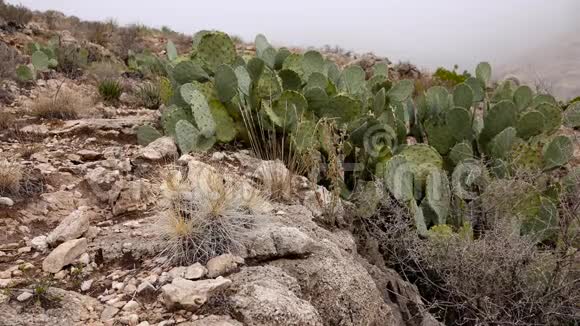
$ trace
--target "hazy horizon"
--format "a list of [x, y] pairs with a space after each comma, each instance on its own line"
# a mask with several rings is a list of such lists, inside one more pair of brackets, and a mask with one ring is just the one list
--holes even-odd
[[201, 3], [195, 3], [184, 0], [172, 0], [173, 7], [168, 9], [163, 1], [121, 1], [103, 0], [96, 2], [65, 0], [7, 0], [14, 4], [19, 3], [36, 10], [55, 10], [87, 20], [102, 20], [113, 18], [120, 24], [139, 23], [155, 27], [168, 26], [177, 31], [189, 34], [202, 29], [217, 29], [241, 37], [246, 41], [251, 41], [257, 33], [264, 33], [273, 44], [282, 46], [319, 47], [326, 45], [337, 46], [360, 53], [372, 52], [396, 62], [408, 60], [420, 67], [432, 69], [441, 66], [449, 68], [456, 64], [462, 69], [472, 69], [477, 62], [485, 60], [497, 65], [507, 64], [529, 51], [546, 46], [580, 29], [580, 23], [575, 15], [580, 11], [580, 0], [558, 0], [548, 2], [544, 0], [488, 0], [475, 3], [457, 0], [432, 1], [428, 0], [398, 1], [365, 0], [357, 3], [333, 0], [310, 1], [298, 0], [293, 2], [292, 6], [274, 5], [269, 6], [261, 1], [252, 0], [241, 3], [219, 0]]

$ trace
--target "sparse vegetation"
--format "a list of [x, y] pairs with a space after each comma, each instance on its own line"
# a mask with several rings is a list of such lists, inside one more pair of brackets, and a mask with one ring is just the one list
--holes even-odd
[[71, 45], [62, 45], [56, 49], [56, 59], [58, 63], [57, 70], [62, 72], [70, 78], [74, 78], [82, 75], [83, 71], [88, 64], [88, 58], [89, 54], [87, 50]]
[[105, 79], [100, 81], [98, 87], [98, 91], [100, 95], [103, 100], [110, 103], [114, 103], [118, 101], [120, 97], [123, 92], [123, 87], [119, 80], [115, 79]]
[[5, 160], [0, 160], [0, 197], [5, 196], [11, 196], [19, 193], [21, 189], [21, 183], [24, 178], [24, 173], [21, 166], [16, 163], [12, 163], [4, 159]]
[[139, 104], [144, 107], [149, 109], [154, 110], [158, 109], [163, 102], [160, 88], [157, 83], [150, 82], [146, 82], [138, 86], [135, 94], [139, 101]]
[[255, 224], [253, 213], [262, 211], [268, 204], [255, 189], [231, 179], [226, 179], [210, 167], [200, 166], [197, 171], [189, 171], [191, 175], [186, 178], [178, 171], [172, 170], [166, 172], [162, 186], [162, 193], [165, 208], [156, 227], [159, 233], [159, 240], [164, 248], [160, 255], [167, 256], [173, 263], [184, 264], [190, 264], [197, 261], [204, 263], [212, 258], [239, 248], [240, 235]]
[[457, 84], [464, 83], [467, 79], [471, 77], [471, 74], [465, 70], [461, 75], [457, 73], [458, 66], [454, 66], [454, 70], [448, 70], [442, 67], [438, 68], [432, 76], [440, 81], [440, 82], [452, 87], [456, 86]]
[[82, 101], [78, 94], [70, 90], [61, 88], [55, 94], [47, 95], [49, 94], [44, 94], [38, 97], [31, 106], [31, 114], [37, 117], [47, 119], [76, 119], [81, 115], [83, 108]]
[[23, 60], [19, 54], [18, 51], [4, 43], [5, 42], [0, 42], [0, 79], [5, 80], [11, 80], [15, 79], [16, 75], [16, 68], [19, 64], [23, 63]]

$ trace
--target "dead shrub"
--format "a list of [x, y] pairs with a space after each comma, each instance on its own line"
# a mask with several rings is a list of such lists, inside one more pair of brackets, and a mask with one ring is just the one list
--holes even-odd
[[62, 45], [56, 49], [57, 60], [58, 62], [57, 70], [63, 73], [69, 77], [74, 79], [82, 75], [83, 71], [87, 65], [88, 55], [83, 55], [82, 50], [73, 45]]
[[108, 61], [98, 61], [100, 62], [95, 62], [91, 64], [88, 70], [90, 77], [97, 83], [101, 81], [108, 80], [116, 80], [121, 76], [122, 66], [118, 64]]
[[139, 44], [142, 33], [142, 28], [137, 25], [131, 25], [131, 26], [119, 28], [116, 33], [116, 40], [113, 52], [119, 56], [122, 60], [126, 62], [129, 56], [129, 53], [132, 52], [137, 53], [143, 51]]
[[79, 94], [67, 89], [60, 89], [53, 95], [44, 94], [38, 97], [32, 105], [31, 110], [31, 114], [37, 117], [47, 119], [61, 119], [65, 120], [78, 118], [81, 114], [83, 109], [83, 102]]
[[577, 304], [580, 299], [578, 280], [576, 249], [570, 245], [570, 239], [577, 239], [577, 232], [568, 232], [572, 225], [579, 225], [578, 208], [561, 209], [564, 213], [560, 220], [559, 247], [540, 246], [534, 237], [521, 235], [517, 218], [509, 216], [493, 219], [484, 224], [485, 228], [475, 235], [466, 227], [453, 230], [448, 226], [437, 226], [431, 229], [425, 239], [419, 236], [413, 227], [413, 219], [408, 210], [393, 199], [387, 197], [382, 204], [380, 212], [371, 218], [361, 220], [361, 233], [368, 243], [374, 241], [378, 244], [379, 261], [397, 270], [411, 282], [417, 285], [422, 295], [431, 306], [430, 310], [448, 325], [573, 325], [578, 321]]

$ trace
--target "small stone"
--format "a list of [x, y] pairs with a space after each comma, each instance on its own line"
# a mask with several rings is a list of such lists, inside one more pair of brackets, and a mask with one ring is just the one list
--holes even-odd
[[94, 280], [90, 279], [83, 282], [82, 281], [81, 288], [80, 286], [81, 291], [85, 292], [89, 290], [91, 288], [93, 281]]
[[0, 197], [0, 206], [5, 206], [10, 207], [14, 205], [14, 201], [10, 198], [6, 197]]
[[225, 254], [213, 258], [209, 260], [206, 266], [208, 271], [207, 275], [209, 278], [213, 278], [227, 274], [235, 271], [238, 266], [238, 263], [242, 263], [244, 262], [243, 258], [239, 257], [229, 254]]
[[70, 214], [64, 219], [60, 223], [47, 237], [47, 243], [50, 245], [59, 243], [79, 238], [81, 236], [89, 229], [90, 217], [91, 213], [87, 212], [88, 207], [82, 207]]
[[139, 303], [137, 301], [131, 300], [124, 305], [122, 309], [124, 311], [132, 312], [137, 311], [140, 307]]
[[17, 252], [20, 254], [25, 253], [31, 252], [32, 248], [30, 247], [21, 247], [23, 248], [19, 248]]
[[112, 306], [108, 305], [103, 311], [101, 314], [101, 321], [107, 321], [113, 318], [119, 311], [119, 309]]
[[76, 153], [78, 154], [83, 161], [91, 161], [100, 159], [103, 157], [102, 153], [97, 152], [92, 150], [81, 150]]
[[123, 290], [124, 286], [124, 283], [122, 282], [113, 282], [112, 285], [112, 289], [118, 291], [119, 291]]
[[43, 264], [43, 270], [52, 273], [56, 273], [61, 270], [65, 266], [71, 264], [74, 260], [87, 250], [88, 245], [86, 238], [80, 238], [82, 239], [70, 240], [61, 244], [56, 248], [44, 259]]
[[54, 277], [55, 279], [60, 280], [64, 279], [69, 273], [69, 271], [67, 270], [62, 270], [58, 272], [54, 275]]
[[79, 261], [80, 263], [86, 266], [90, 264], [90, 255], [88, 253], [84, 253], [80, 256]]
[[191, 311], [194, 311], [200, 308], [211, 296], [216, 291], [229, 287], [232, 282], [228, 279], [221, 277], [216, 279], [196, 281], [191, 281], [180, 278], [174, 279], [171, 284], [163, 285], [162, 290], [163, 298], [166, 305], [169, 309], [183, 309]]
[[183, 278], [190, 280], [196, 280], [201, 278], [205, 275], [206, 275], [208, 271], [204, 266], [199, 263], [196, 263], [187, 267], [186, 267]]
[[158, 161], [165, 158], [173, 158], [178, 156], [177, 147], [172, 137], [161, 137], [152, 142], [140, 151], [139, 156], [141, 158], [152, 161]]
[[27, 301], [29, 299], [33, 297], [33, 294], [30, 292], [22, 292], [17, 298], [18, 301], [21, 302]]
[[31, 247], [36, 250], [42, 252], [48, 249], [47, 237], [45, 236], [38, 236], [34, 238], [33, 238], [30, 243]]
[[137, 290], [136, 286], [133, 284], [128, 284], [124, 287], [123, 292], [130, 295], [134, 294]]
[[153, 293], [155, 293], [156, 289], [155, 288], [152, 284], [147, 281], [143, 281], [138, 287], [137, 290], [136, 290], [139, 295], [145, 295]]

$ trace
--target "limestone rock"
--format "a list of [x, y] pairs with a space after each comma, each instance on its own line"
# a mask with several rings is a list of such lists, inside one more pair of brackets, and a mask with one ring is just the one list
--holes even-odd
[[171, 284], [167, 284], [162, 287], [162, 295], [165, 305], [170, 309], [174, 309], [181, 308], [187, 310], [194, 311], [198, 309], [217, 291], [225, 289], [230, 286], [231, 280], [219, 276], [217, 279], [204, 280], [198, 281], [191, 281], [181, 278], [175, 278]]
[[84, 233], [88, 231], [90, 224], [90, 217], [91, 215], [87, 207], [82, 207], [69, 214], [47, 237], [46, 242], [50, 245], [56, 244], [81, 237]]
[[227, 274], [232, 272], [236, 270], [239, 264], [243, 264], [244, 260], [243, 258], [235, 256], [231, 254], [224, 254], [217, 257], [215, 257], [209, 260], [206, 265], [207, 267], [207, 273], [209, 278], [213, 278]]
[[70, 240], [61, 244], [57, 247], [44, 259], [43, 264], [43, 270], [52, 273], [56, 273], [60, 271], [63, 267], [72, 263], [78, 257], [87, 250], [87, 241], [84, 237], [80, 239]]
[[0, 197], [0, 206], [5, 206], [10, 207], [14, 205], [14, 201], [10, 198], [6, 197]]
[[178, 156], [177, 148], [174, 141], [172, 137], [161, 137], [152, 142], [140, 151], [139, 156], [141, 158], [152, 161], [157, 161], [168, 158], [174, 158]]

